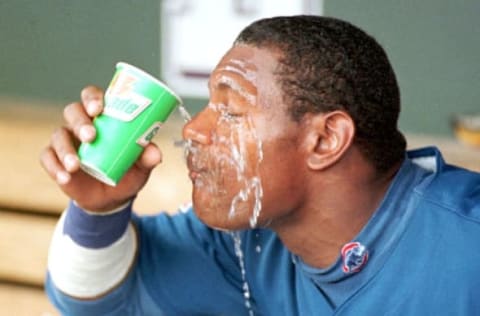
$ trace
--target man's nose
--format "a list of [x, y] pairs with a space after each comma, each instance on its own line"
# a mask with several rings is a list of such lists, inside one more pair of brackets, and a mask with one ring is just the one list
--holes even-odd
[[198, 143], [203, 145], [207, 145], [211, 144], [212, 137], [212, 131], [215, 125], [215, 113], [207, 106], [200, 112], [195, 115], [190, 121], [186, 123], [183, 129], [183, 138], [186, 140], [191, 140]]

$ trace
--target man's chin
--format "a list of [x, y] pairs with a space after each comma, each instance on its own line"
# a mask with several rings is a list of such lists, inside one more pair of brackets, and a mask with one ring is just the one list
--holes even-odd
[[199, 203], [195, 203], [193, 208], [197, 216], [204, 224], [213, 229], [223, 231], [232, 231], [246, 229], [250, 228], [248, 218], [243, 218], [236, 214], [233, 216], [229, 216], [228, 211], [229, 213], [229, 208], [222, 208], [222, 212], [212, 207], [202, 207]]

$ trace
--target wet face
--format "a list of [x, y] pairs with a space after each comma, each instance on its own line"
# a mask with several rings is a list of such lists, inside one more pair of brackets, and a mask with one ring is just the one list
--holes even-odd
[[200, 219], [212, 227], [231, 230], [257, 226], [264, 226], [287, 214], [301, 202], [302, 191], [302, 157], [298, 144], [302, 131], [298, 123], [293, 122], [287, 113], [274, 72], [277, 66], [277, 56], [273, 51], [240, 45], [232, 48], [224, 57], [212, 73], [209, 84], [210, 98], [208, 105], [191, 120], [184, 128], [184, 137], [187, 141], [187, 160], [193, 187], [193, 202], [195, 210]]

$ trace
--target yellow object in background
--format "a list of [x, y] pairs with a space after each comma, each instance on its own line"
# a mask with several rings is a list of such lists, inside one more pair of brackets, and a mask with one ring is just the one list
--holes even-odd
[[455, 135], [458, 140], [467, 145], [480, 148], [480, 113], [467, 115], [469, 114], [458, 115], [453, 118], [452, 123], [452, 127]]

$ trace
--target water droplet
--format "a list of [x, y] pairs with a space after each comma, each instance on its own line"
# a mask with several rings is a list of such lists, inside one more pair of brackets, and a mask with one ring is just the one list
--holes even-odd
[[181, 115], [184, 120], [184, 122], [187, 122], [191, 120], [191, 116], [184, 106], [182, 105], [181, 104], [178, 108], [179, 111]]
[[246, 279], [246, 273], [243, 252], [241, 248], [241, 237], [239, 232], [231, 232], [231, 235], [234, 241], [234, 247], [235, 253], [238, 259], [241, 272], [241, 275], [243, 283], [242, 287], [243, 291], [243, 295], [245, 300], [245, 306], [246, 306], [250, 316], [254, 316], [254, 314], [251, 306], [250, 297], [250, 292], [248, 283]]
[[[258, 136], [251, 116], [247, 114], [239, 116], [230, 115], [228, 107], [224, 104], [208, 103], [208, 109], [218, 113], [217, 129], [213, 128], [210, 135], [213, 145], [203, 150], [188, 140], [184, 141], [185, 153], [189, 155], [193, 165], [200, 170], [208, 170], [209, 176], [214, 179], [225, 177], [222, 173], [225, 169], [233, 170], [237, 177], [230, 180], [237, 181], [240, 188], [230, 202], [229, 217], [234, 217], [238, 209], [245, 207], [246, 202], [251, 209], [249, 224], [251, 228], [256, 227], [262, 206], [263, 191], [260, 176], [260, 164], [263, 159], [263, 147], [262, 142]], [[251, 300], [251, 294], [247, 280], [243, 253], [241, 247], [241, 238], [239, 232], [232, 232], [235, 253], [238, 259], [243, 284], [242, 289], [246, 307], [250, 316], [254, 316]], [[256, 105], [256, 95], [246, 91], [232, 78], [221, 78], [248, 102]], [[216, 181], [207, 181], [203, 182], [200, 176], [193, 184], [197, 187], [202, 186], [214, 195], [224, 191], [221, 185], [216, 185]], [[192, 119], [184, 107], [179, 107], [180, 112], [186, 123]], [[243, 75], [253, 82], [255, 78], [247, 71]], [[257, 246], [255, 250], [257, 253], [261, 252], [261, 247]], [[227, 70], [242, 75], [242, 73], [231, 69]], [[217, 134], [217, 130], [222, 132]]]
[[259, 253], [260, 253], [262, 249], [261, 250], [261, 246], [257, 245], [255, 249], [256, 252]]

